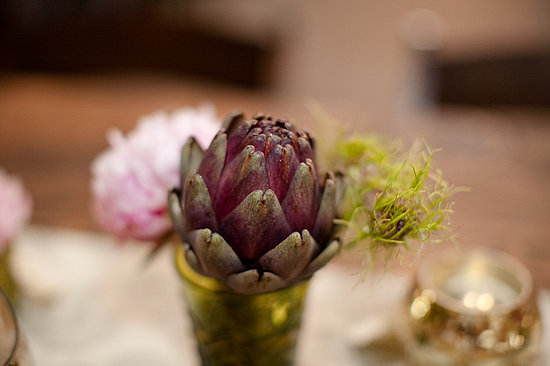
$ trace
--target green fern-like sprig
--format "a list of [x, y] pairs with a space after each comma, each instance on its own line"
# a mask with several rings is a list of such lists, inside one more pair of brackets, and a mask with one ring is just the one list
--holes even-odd
[[337, 142], [335, 151], [336, 159], [345, 173], [346, 191], [341, 209], [340, 216], [335, 222], [343, 228], [343, 240], [345, 248], [360, 248], [366, 256], [365, 263], [372, 263], [375, 257], [381, 255], [386, 263], [401, 256], [401, 250], [416, 252], [426, 243], [437, 243], [451, 240], [453, 236], [450, 228], [449, 219], [452, 212], [452, 202], [448, 199], [457, 191], [444, 180], [440, 171], [432, 169], [432, 159], [434, 152], [425, 144], [421, 151], [414, 147], [407, 155], [401, 154], [396, 142], [388, 142], [382, 138], [370, 136], [364, 138], [356, 136], [350, 139]]
[[[399, 142], [374, 134], [354, 134], [347, 131], [346, 126], [330, 117], [319, 104], [310, 103], [309, 107], [317, 122], [319, 129], [316, 134], [320, 142], [319, 159], [323, 169], [343, 173], [345, 189], [335, 222], [344, 248], [363, 254], [365, 273], [375, 263], [377, 258], [381, 258], [386, 265], [402, 257], [403, 252], [419, 253], [425, 244], [442, 243], [454, 240], [454, 233], [449, 224], [453, 206], [451, 196], [461, 190], [452, 186], [445, 181], [440, 170], [433, 167], [433, 156], [436, 152], [429, 147], [427, 143], [414, 145], [408, 152], [404, 153]], [[335, 125], [344, 127], [335, 130]]]

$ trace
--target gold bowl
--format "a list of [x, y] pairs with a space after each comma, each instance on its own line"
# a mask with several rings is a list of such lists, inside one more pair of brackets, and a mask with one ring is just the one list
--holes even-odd
[[499, 251], [485, 248], [460, 251], [454, 248], [426, 257], [419, 267], [413, 289], [410, 293], [405, 311], [406, 319], [405, 345], [411, 359], [416, 365], [528, 365], [538, 349], [541, 336], [541, 325], [532, 278], [526, 267], [509, 255]]

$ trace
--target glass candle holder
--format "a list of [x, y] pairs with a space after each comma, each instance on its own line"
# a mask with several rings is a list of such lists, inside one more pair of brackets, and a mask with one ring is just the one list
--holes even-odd
[[407, 328], [406, 347], [413, 362], [419, 365], [527, 365], [537, 352], [541, 336], [541, 325], [532, 278], [526, 267], [509, 255], [499, 251], [485, 248], [460, 251], [455, 249], [437, 253], [426, 258], [421, 264], [418, 270], [415, 285], [410, 294], [406, 308]]
[[0, 252], [0, 286], [3, 290], [5, 294], [9, 297], [12, 302], [16, 302], [17, 298], [17, 287], [14, 280], [12, 273], [11, 256], [11, 247], [8, 245], [4, 250]]
[[257, 294], [240, 294], [234, 292], [218, 281], [195, 272], [187, 263], [182, 249], [179, 245], [176, 254], [176, 265], [182, 279], [184, 296], [191, 319], [202, 366], [289, 366], [294, 364], [296, 347], [309, 281], [304, 281], [293, 286], [275, 291]]
[[0, 365], [9, 366], [31, 366], [34, 364], [31, 358], [26, 342], [25, 337], [19, 325], [15, 311], [9, 299], [3, 289], [0, 287]]

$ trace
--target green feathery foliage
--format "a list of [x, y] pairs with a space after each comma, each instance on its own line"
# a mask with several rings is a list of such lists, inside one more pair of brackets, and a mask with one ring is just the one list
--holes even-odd
[[341, 140], [336, 143], [334, 156], [338, 166], [344, 171], [346, 188], [337, 223], [343, 227], [344, 247], [349, 248], [359, 245], [366, 250], [367, 259], [371, 259], [381, 252], [388, 259], [399, 255], [401, 249], [415, 250], [425, 243], [435, 243], [449, 240], [452, 236], [449, 224], [449, 218], [452, 211], [452, 202], [448, 199], [456, 190], [443, 179], [440, 170], [433, 171], [432, 164], [433, 151], [425, 144], [421, 152], [414, 148], [406, 155], [402, 154], [396, 144], [373, 136], [355, 136], [347, 140]]
[[[368, 267], [380, 255], [384, 257], [386, 262], [401, 255], [402, 250], [417, 252], [425, 243], [438, 243], [454, 240], [449, 221], [453, 204], [450, 198], [458, 190], [445, 181], [440, 170], [434, 168], [432, 159], [434, 152], [426, 143], [413, 146], [408, 153], [404, 153], [398, 142], [375, 135], [364, 135], [339, 133], [335, 139], [333, 132], [330, 144], [326, 137], [321, 143], [327, 147], [320, 159], [330, 170], [343, 172], [345, 189], [335, 224], [339, 225], [344, 249], [356, 248], [366, 256], [365, 261]], [[329, 118], [316, 108], [314, 112], [321, 127], [328, 125]]]

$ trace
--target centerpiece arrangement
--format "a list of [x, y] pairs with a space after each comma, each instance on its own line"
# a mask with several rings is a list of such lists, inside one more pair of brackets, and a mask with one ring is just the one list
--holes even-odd
[[[147, 117], [125, 140], [119, 132], [111, 138], [112, 147], [97, 158], [92, 167], [94, 203], [99, 223], [119, 237], [155, 241], [159, 245], [177, 234], [182, 242], [176, 245], [176, 264], [184, 285], [184, 293], [203, 365], [292, 365], [307, 285], [314, 273], [330, 261], [342, 248], [362, 247], [368, 265], [381, 252], [393, 257], [403, 249], [412, 249], [412, 238], [417, 243], [440, 240], [438, 233], [446, 232], [450, 207], [448, 197], [453, 191], [438, 174], [431, 175], [431, 151], [426, 147], [421, 154], [402, 155], [392, 144], [371, 136], [334, 137], [319, 165], [316, 155], [316, 143], [310, 134], [296, 127], [288, 120], [260, 113], [248, 118], [238, 112], [228, 115], [220, 127], [211, 106], [203, 106], [197, 109], [187, 108], [171, 115], [159, 114]], [[208, 148], [204, 143], [204, 136], [211, 132], [213, 137]], [[321, 165], [330, 168], [324, 174], [320, 170]], [[161, 191], [169, 198], [161, 203]], [[213, 125], [220, 129], [215, 135], [211, 131]]]

